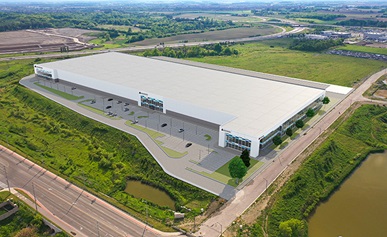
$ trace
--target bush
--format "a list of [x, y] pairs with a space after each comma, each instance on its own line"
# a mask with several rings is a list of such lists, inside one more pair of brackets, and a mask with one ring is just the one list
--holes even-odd
[[313, 117], [315, 115], [315, 111], [312, 109], [308, 109], [308, 111], [306, 113], [307, 117]]
[[273, 138], [273, 143], [277, 146], [281, 144], [283, 142], [280, 136], [278, 136], [278, 135]]
[[286, 131], [286, 135], [290, 136], [289, 137], [293, 135], [293, 132], [291, 128], [288, 128]]
[[305, 127], [303, 126], [305, 125], [303, 120], [299, 119], [301, 120], [297, 120], [295, 123], [296, 127], [299, 128]]

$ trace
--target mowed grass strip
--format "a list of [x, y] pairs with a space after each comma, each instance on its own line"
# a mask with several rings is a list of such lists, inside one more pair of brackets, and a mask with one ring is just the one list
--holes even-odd
[[292, 39], [277, 39], [279, 40], [264, 41], [256, 43], [250, 43], [242, 45], [236, 45], [232, 47], [240, 52], [238, 56], [221, 56], [198, 58], [190, 58], [189, 60], [219, 65], [232, 67], [290, 77], [344, 86], [352, 87], [355, 83], [360, 81], [373, 73], [386, 67], [386, 63], [381, 61], [342, 56], [338, 55], [330, 55], [322, 53], [317, 53], [305, 52], [287, 49]]
[[36, 82], [34, 84], [48, 91], [64, 98], [70, 100], [78, 100], [84, 98], [84, 96], [75, 96], [71, 94], [69, 94], [65, 92], [42, 85], [40, 83]]

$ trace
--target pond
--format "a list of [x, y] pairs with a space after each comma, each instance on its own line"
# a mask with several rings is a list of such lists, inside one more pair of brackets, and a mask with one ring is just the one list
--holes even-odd
[[367, 236], [378, 237], [387, 236], [387, 152], [376, 154], [371, 154], [361, 165], [341, 186], [327, 201], [319, 206], [309, 222], [309, 237], [325, 237], [329, 236], [336, 237], [340, 236], [345, 237], [362, 237]]
[[135, 181], [131, 180], [127, 182], [127, 185], [125, 189], [125, 192], [132, 195], [137, 198], [141, 198], [145, 200], [149, 201], [160, 206], [166, 206], [172, 209], [173, 210], [175, 210], [175, 203], [169, 195], [165, 192], [161, 190], [140, 182], [141, 181]]

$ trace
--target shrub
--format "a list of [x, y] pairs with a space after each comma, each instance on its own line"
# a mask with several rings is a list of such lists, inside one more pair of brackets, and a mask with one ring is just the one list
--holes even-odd
[[313, 117], [315, 115], [315, 111], [314, 110], [310, 108], [310, 110], [309, 108], [307, 112], [306, 113], [307, 117]]
[[327, 104], [331, 101], [330, 100], [328, 97], [324, 97], [322, 101], [324, 105], [325, 104]]
[[305, 126], [303, 125], [305, 125], [303, 120], [300, 119], [296, 121], [295, 124], [297, 128], [301, 128]]
[[281, 144], [283, 142], [280, 136], [278, 136], [278, 135], [273, 138], [273, 143], [277, 146]]
[[293, 135], [293, 132], [291, 128], [288, 128], [286, 131], [286, 135], [290, 136], [289, 137]]

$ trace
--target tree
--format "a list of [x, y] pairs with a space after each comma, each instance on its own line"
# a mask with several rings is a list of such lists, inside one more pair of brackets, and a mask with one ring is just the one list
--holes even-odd
[[287, 134], [290, 138], [293, 134], [293, 130], [290, 128], [289, 127], [286, 131], [286, 136]]
[[245, 149], [242, 152], [241, 156], [240, 157], [247, 168], [248, 167], [250, 166], [250, 159], [249, 150]]
[[218, 42], [216, 45], [215, 43], [214, 50], [215, 51], [219, 54], [220, 52], [221, 54], [222, 48], [222, 47]]
[[282, 237], [298, 237], [307, 236], [305, 225], [305, 224], [302, 220], [294, 219], [294, 218], [280, 223], [279, 225], [280, 235]]
[[283, 142], [282, 141], [281, 137], [277, 135], [277, 136], [274, 137], [273, 140], [274, 145], [278, 146], [279, 145]]
[[306, 113], [307, 117], [313, 117], [315, 115], [315, 111], [314, 110], [310, 108], [311, 109], [308, 109]]
[[231, 161], [228, 166], [229, 172], [232, 178], [236, 178], [236, 182], [238, 185], [239, 180], [245, 176], [247, 172], [247, 168], [244, 163], [240, 157], [236, 156]]
[[327, 104], [331, 101], [330, 100], [328, 97], [324, 97], [322, 101], [324, 105], [325, 104]]
[[304, 125], [304, 121], [300, 119], [296, 121], [295, 124], [297, 128], [302, 128]]

